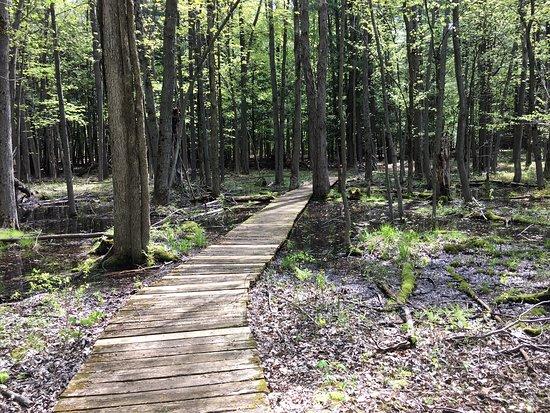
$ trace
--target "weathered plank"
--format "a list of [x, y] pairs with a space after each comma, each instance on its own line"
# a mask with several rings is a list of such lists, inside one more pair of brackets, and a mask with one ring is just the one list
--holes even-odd
[[54, 409], [59, 412], [226, 412], [233, 411], [252, 412], [268, 412], [269, 408], [265, 394], [267, 389], [252, 335], [247, 323], [247, 302], [250, 283], [257, 279], [287, 237], [296, 219], [307, 203], [311, 192], [311, 187], [303, 187], [282, 196], [221, 238], [218, 242], [173, 270], [157, 282], [142, 289], [131, 297], [111, 321], [95, 344], [91, 356], [70, 383]]

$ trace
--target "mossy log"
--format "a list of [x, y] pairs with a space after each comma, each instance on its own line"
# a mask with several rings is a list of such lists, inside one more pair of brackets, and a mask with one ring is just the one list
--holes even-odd
[[496, 299], [496, 303], [509, 303], [511, 302], [520, 303], [537, 304], [541, 302], [550, 300], [550, 286], [544, 290], [536, 292], [531, 293], [527, 293], [515, 291], [509, 291], [503, 294]]

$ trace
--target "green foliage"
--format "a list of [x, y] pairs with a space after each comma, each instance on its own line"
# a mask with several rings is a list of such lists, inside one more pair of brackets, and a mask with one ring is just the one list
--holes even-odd
[[3, 370], [1, 371], [0, 372], [0, 385], [2, 385], [6, 384], [9, 379], [9, 374], [7, 371]]
[[284, 270], [292, 270], [300, 264], [307, 263], [314, 263], [315, 259], [308, 253], [304, 251], [294, 252], [286, 255], [282, 258], [280, 266]]
[[311, 279], [313, 275], [312, 271], [308, 269], [303, 269], [299, 267], [295, 266], [297, 267], [294, 267], [294, 274], [298, 280], [302, 281], [303, 282], [307, 281]]
[[88, 314], [88, 316], [78, 319], [74, 317], [69, 317], [69, 322], [72, 324], [81, 326], [86, 327], [91, 327], [97, 324], [102, 321], [105, 317], [104, 312], [99, 310], [94, 310]]
[[27, 282], [29, 283], [31, 292], [36, 292], [43, 291], [50, 292], [55, 291], [65, 286], [69, 281], [69, 277], [56, 274], [52, 274], [45, 272], [43, 272], [36, 268], [33, 268], [30, 274], [25, 277]]
[[[192, 249], [206, 246], [207, 242], [206, 234], [204, 230], [200, 225], [193, 221], [186, 221], [178, 224], [164, 223], [160, 229], [153, 229], [151, 235], [154, 242], [158, 244], [162, 244], [174, 254], [186, 254]], [[158, 257], [164, 260], [170, 257], [164, 256], [166, 257]]]

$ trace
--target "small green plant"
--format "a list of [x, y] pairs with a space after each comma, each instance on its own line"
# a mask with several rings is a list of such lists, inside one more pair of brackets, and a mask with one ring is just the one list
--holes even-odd
[[79, 328], [71, 327], [65, 327], [60, 330], [59, 335], [61, 339], [68, 342], [80, 339], [83, 335]]
[[317, 287], [321, 290], [325, 290], [329, 282], [324, 271], [322, 270], [318, 272], [315, 278], [315, 280]]
[[9, 379], [9, 374], [7, 371], [3, 370], [1, 371], [0, 372], [0, 385], [2, 385], [6, 384]]
[[69, 281], [69, 277], [56, 274], [52, 274], [45, 272], [43, 272], [37, 268], [33, 268], [30, 274], [26, 275], [26, 281], [29, 283], [31, 292], [36, 292], [43, 291], [50, 292], [55, 291], [66, 285]]
[[73, 320], [73, 324], [76, 324], [85, 327], [91, 327], [97, 324], [102, 321], [105, 317], [105, 315], [103, 311], [98, 310], [94, 310], [87, 316], [83, 318], [77, 320]]
[[300, 264], [305, 263], [312, 263], [316, 260], [308, 253], [304, 251], [299, 251], [287, 255], [282, 258], [281, 263], [281, 268], [284, 270], [292, 270]]
[[157, 243], [165, 245], [173, 252], [179, 254], [186, 254], [193, 248], [202, 247], [206, 246], [207, 242], [206, 234], [204, 230], [200, 225], [193, 221], [186, 221], [175, 226], [168, 222], [163, 224], [160, 228], [152, 231], [152, 239]]

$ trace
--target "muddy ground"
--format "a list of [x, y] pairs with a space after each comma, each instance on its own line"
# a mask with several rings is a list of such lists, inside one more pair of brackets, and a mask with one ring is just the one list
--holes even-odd
[[[405, 199], [405, 219], [389, 227], [386, 206], [381, 188], [374, 188], [369, 198], [360, 180], [349, 184], [360, 188], [361, 198], [351, 201], [353, 228], [353, 255], [343, 248], [341, 205], [335, 193], [330, 203], [311, 203], [296, 225], [287, 244], [252, 291], [249, 319], [259, 346], [262, 361], [272, 392], [269, 397], [274, 412], [414, 412], [433, 411], [456, 412], [550, 412], [549, 304], [537, 305], [517, 303], [496, 303], [502, 294], [520, 291], [529, 292], [542, 290], [550, 285], [550, 205], [547, 195], [531, 188], [496, 184], [475, 186], [474, 191], [477, 202], [467, 209], [457, 200], [440, 206], [437, 224], [432, 221], [429, 200], [418, 195], [413, 199]], [[414, 347], [410, 341], [410, 330], [405, 323], [403, 307], [388, 297], [381, 285], [385, 285], [396, 295], [400, 294], [404, 267], [411, 264], [415, 287], [404, 305], [410, 310], [414, 328]], [[479, 299], [492, 308], [492, 315], [470, 296], [452, 273], [458, 273]], [[484, 219], [488, 211], [518, 220], [509, 222]], [[521, 316], [524, 322], [496, 331]]]

